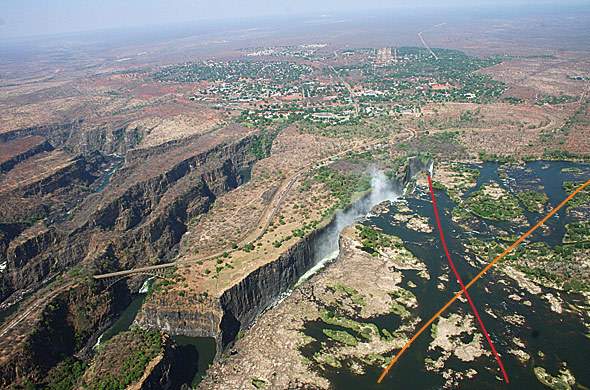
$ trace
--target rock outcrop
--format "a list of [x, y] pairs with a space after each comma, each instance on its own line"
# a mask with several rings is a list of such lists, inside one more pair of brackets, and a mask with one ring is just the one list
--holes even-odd
[[[9, 244], [7, 251], [8, 257], [7, 272], [2, 273], [1, 301], [14, 291], [38, 284], [53, 273], [61, 272], [83, 261], [92, 269], [102, 272], [106, 272], [165, 261], [174, 255], [174, 249], [186, 231], [186, 225], [189, 220], [207, 211], [218, 195], [242, 185], [256, 157], [250, 152], [251, 136], [236, 137], [236, 129], [228, 130], [233, 139], [207, 148], [207, 143], [213, 140], [198, 138], [172, 143], [146, 151], [131, 154], [124, 167], [115, 174], [104, 191], [92, 194], [76, 207], [74, 213], [60, 224], [47, 227], [47, 231], [40, 236], [25, 239], [13, 238], [18, 244]], [[91, 179], [84, 176], [83, 169], [76, 175], [70, 171], [79, 165], [73, 164], [68, 175], [54, 176], [48, 180], [25, 189], [26, 193], [44, 193], [65, 186], [70, 176], [78, 177], [78, 182]], [[110, 261], [104, 262], [106, 249], [110, 247]], [[166, 153], [167, 157], [162, 157], [161, 153]]]
[[[211, 297], [206, 298], [207, 304], [194, 304], [190, 297], [186, 298], [186, 302], [176, 299], [172, 302], [158, 301], [146, 303], [136, 320], [141, 327], [160, 329], [175, 335], [216, 337], [218, 357], [232, 344], [239, 332], [249, 328], [259, 315], [276, 302], [279, 297], [288, 292], [299, 279], [326, 254], [323, 248], [328, 236], [334, 235], [337, 230], [337, 220], [332, 222], [312, 232], [288, 249], [276, 259], [265, 264], [245, 276], [238, 282], [221, 294], [218, 299]], [[404, 168], [400, 171], [398, 187], [402, 188], [411, 182], [421, 172], [429, 170], [432, 161], [422, 161], [418, 159], [409, 159]], [[365, 203], [369, 195], [358, 200]]]
[[[30, 316], [39, 316], [32, 329], [25, 329], [31, 322], [25, 321], [19, 324], [0, 340], [0, 347], [3, 352], [0, 358], [0, 387], [6, 388], [10, 385], [22, 384], [28, 381], [35, 383], [43, 382], [48, 371], [66, 356], [70, 356], [76, 352], [85, 350], [96, 341], [96, 329], [102, 329], [111, 322], [113, 318], [125, 308], [130, 301], [130, 293], [125, 284], [118, 284], [112, 289], [104, 290], [90, 282], [78, 284], [62, 290], [41, 308], [38, 314], [33, 311]], [[14, 334], [25, 338], [21, 343], [15, 343]]]
[[33, 156], [43, 152], [49, 152], [55, 149], [48, 141], [43, 141], [34, 146], [19, 153], [4, 161], [0, 161], [0, 174], [7, 172], [13, 168], [17, 164]]

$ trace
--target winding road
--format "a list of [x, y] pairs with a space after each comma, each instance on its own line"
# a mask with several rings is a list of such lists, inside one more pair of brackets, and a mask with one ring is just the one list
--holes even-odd
[[[333, 154], [318, 161], [308, 164], [297, 171], [282, 183], [280, 187], [276, 192], [262, 214], [256, 227], [251, 230], [237, 245], [241, 247], [259, 239], [266, 233], [271, 223], [281, 209], [284, 202], [296, 182], [303, 176], [311, 170], [319, 168], [328, 164], [336, 158], [343, 156], [351, 152], [356, 152], [367, 151], [389, 146], [389, 142], [385, 140], [381, 139], [376, 141], [371, 142], [360, 147], [355, 147]], [[163, 266], [167, 267], [171, 267], [188, 262], [192, 263], [196, 260], [192, 259], [190, 260], [179, 260], [172, 262], [150, 267], [145, 267], [94, 276], [95, 279], [103, 279], [120, 276], [127, 276], [144, 273], [147, 271], [158, 269]], [[233, 253], [239, 249], [226, 248], [213, 254], [200, 258], [199, 261], [203, 261], [210, 260], [223, 255], [225, 253]], [[403, 141], [408, 142], [417, 137], [416, 129], [404, 128], [408, 135]]]
[[[336, 158], [343, 156], [351, 152], [369, 151], [389, 146], [389, 140], [379, 140], [333, 154], [318, 161], [308, 164], [297, 171], [289, 178], [285, 180], [277, 191], [261, 216], [257, 227], [251, 230], [242, 240], [242, 245], [259, 239], [266, 233], [272, 221], [276, 216], [296, 182], [308, 172], [328, 164]], [[77, 281], [69, 281], [53, 289], [49, 289], [37, 298], [30, 301], [27, 308], [9, 321], [0, 327], [0, 337], [3, 338], [12, 331], [17, 331], [19, 327], [26, 325], [29, 329], [33, 324], [27, 324], [27, 320], [32, 319], [39, 314], [46, 304], [61, 293], [77, 285]], [[184, 261], [173, 262], [97, 275], [92, 276], [96, 280], [102, 280], [119, 277], [124, 277], [152, 272], [177, 266]], [[417, 130], [406, 128], [407, 137], [402, 141], [409, 142], [417, 136]], [[225, 252], [232, 252], [236, 249], [227, 249], [200, 259], [201, 260], [209, 260], [220, 256]], [[18, 334], [8, 338], [12, 340], [18, 340]]]

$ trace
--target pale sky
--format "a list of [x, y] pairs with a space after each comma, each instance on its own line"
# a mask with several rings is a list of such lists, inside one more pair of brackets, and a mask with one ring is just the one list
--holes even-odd
[[490, 6], [495, 4], [512, 5], [547, 3], [561, 4], [568, 3], [588, 4], [588, 0], [420, 0], [191, 0], [0, 0], [0, 37], [13, 37], [116, 28], [135, 27], [195, 21], [207, 19], [226, 19], [249, 18], [260, 16], [281, 16], [311, 14], [329, 14], [401, 7], [439, 7], [451, 4], [469, 7]]

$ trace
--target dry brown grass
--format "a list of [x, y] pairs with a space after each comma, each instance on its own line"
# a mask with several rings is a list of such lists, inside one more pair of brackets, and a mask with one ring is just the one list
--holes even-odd
[[[191, 224], [190, 231], [183, 239], [181, 260], [187, 264], [178, 271], [195, 291], [207, 291], [213, 295], [221, 293], [223, 289], [237, 282], [261, 265], [273, 260], [300, 239], [293, 237], [293, 230], [301, 228], [305, 223], [322, 220], [321, 212], [334, 204], [336, 200], [330, 197], [322, 184], [316, 183], [305, 191], [300, 191], [300, 187], [305, 179], [300, 173], [314, 163], [328, 156], [351, 147], [351, 142], [300, 133], [294, 126], [282, 132], [274, 143], [271, 157], [260, 161], [254, 167], [251, 182], [219, 198], [211, 211], [200, 219]], [[231, 252], [229, 258], [218, 257], [205, 260], [201, 259], [229, 248], [234, 243], [241, 247], [250, 241], [254, 244], [254, 250], [248, 253], [242, 250]], [[226, 267], [214, 278], [218, 258], [223, 260], [221, 265], [230, 264], [232, 268]], [[273, 210], [278, 194], [286, 193], [277, 210]], [[271, 218], [269, 230], [265, 230], [267, 218]], [[284, 191], [294, 176], [295, 180], [285, 193]], [[283, 241], [279, 248], [272, 244], [276, 241]], [[204, 274], [208, 268], [210, 274]], [[265, 234], [258, 238], [262, 231]]]
[[526, 58], [508, 61], [487, 69], [484, 72], [496, 79], [507, 83], [510, 87], [507, 95], [530, 99], [534, 98], [536, 94], [555, 95], [563, 94], [577, 96], [584, 92], [585, 82], [572, 80], [566, 76], [585, 75], [590, 66], [590, 58], [581, 54], [573, 53], [561, 53], [555, 58]]

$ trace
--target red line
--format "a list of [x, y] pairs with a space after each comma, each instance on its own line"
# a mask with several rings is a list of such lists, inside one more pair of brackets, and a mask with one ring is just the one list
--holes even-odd
[[501, 359], [498, 354], [486, 328], [461, 278], [451, 258], [445, 239], [441, 223], [433, 187], [431, 176], [427, 175], [430, 193], [433, 205], [434, 213], [435, 218], [439, 233], [443, 248], [449, 264], [468, 301], [471, 308], [476, 317], [482, 332], [486, 339], [502, 372], [504, 379], [507, 384], [509, 383], [509, 379]]

